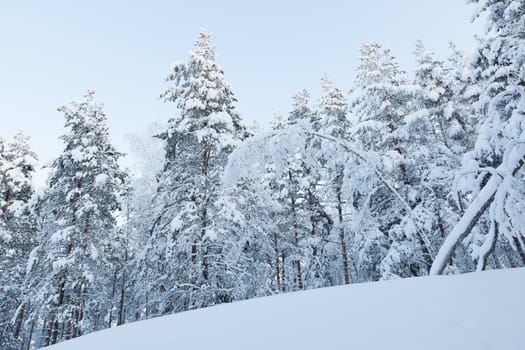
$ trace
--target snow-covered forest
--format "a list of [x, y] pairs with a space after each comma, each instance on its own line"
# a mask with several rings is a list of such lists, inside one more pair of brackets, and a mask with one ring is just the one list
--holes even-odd
[[82, 97], [57, 108], [64, 118], [63, 150], [50, 166], [45, 189], [36, 189], [31, 178], [39, 165], [36, 152], [29, 147], [28, 136], [20, 132], [11, 140], [0, 139], [0, 350], [34, 349], [74, 338], [91, 332], [157, 316], [274, 294], [354, 283], [525, 266], [525, 0], [467, 0], [488, 25], [473, 53], [451, 45], [449, 57], [438, 58], [426, 49], [423, 42], [414, 43], [415, 66], [411, 75], [401, 68], [393, 52], [375, 41], [364, 42], [359, 52], [359, 64], [350, 90], [336, 86], [328, 75], [321, 77], [322, 95], [314, 98], [305, 89], [294, 93], [288, 114], [276, 114], [269, 131], [246, 123], [236, 108], [236, 96], [216, 58], [212, 34], [202, 29], [187, 57], [168, 68], [161, 100], [173, 106], [172, 118], [130, 138], [134, 166], [123, 169], [120, 160], [125, 156], [110, 143], [106, 112], [92, 87]]

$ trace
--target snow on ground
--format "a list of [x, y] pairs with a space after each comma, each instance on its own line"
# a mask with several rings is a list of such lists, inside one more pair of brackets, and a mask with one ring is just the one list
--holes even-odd
[[362, 284], [314, 290], [268, 297], [192, 311], [135, 323], [94, 333], [53, 346], [49, 350], [80, 350], [207, 349], [242, 350], [277, 349], [313, 349], [444, 350], [459, 349], [464, 350], [499, 349], [504, 350], [525, 349], [525, 302], [525, 268], [494, 271], [452, 276], [436, 276]]

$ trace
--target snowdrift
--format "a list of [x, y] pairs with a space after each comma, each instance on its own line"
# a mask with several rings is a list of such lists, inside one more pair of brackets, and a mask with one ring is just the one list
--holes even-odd
[[482, 349], [525, 350], [525, 269], [510, 269], [453, 276], [436, 276], [353, 285], [286, 294], [217, 306], [139, 322], [86, 335], [48, 348], [54, 350], [82, 350], [207, 349], [242, 350], [277, 349], [368, 349], [437, 350], [466, 349], [478, 350]]

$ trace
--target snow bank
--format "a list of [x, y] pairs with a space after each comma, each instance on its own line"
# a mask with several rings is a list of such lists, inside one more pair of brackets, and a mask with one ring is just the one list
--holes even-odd
[[525, 324], [523, 320], [525, 305], [522, 301], [525, 294], [525, 269], [511, 269], [453, 276], [437, 276], [354, 285], [314, 290], [268, 297], [192, 311], [131, 324], [91, 334], [50, 347], [50, 350], [88, 350], [121, 349], [125, 350], [162, 349], [248, 349], [252, 350], [265, 349], [370, 349], [437, 350], [524, 349]]

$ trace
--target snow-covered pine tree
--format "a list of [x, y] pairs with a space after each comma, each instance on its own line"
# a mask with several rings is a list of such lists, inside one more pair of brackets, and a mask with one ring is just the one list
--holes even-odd
[[451, 103], [453, 91], [447, 79], [449, 68], [445, 66], [444, 62], [435, 59], [432, 52], [426, 50], [422, 41], [418, 40], [414, 52], [416, 60], [416, 64], [414, 84], [417, 88], [417, 92], [415, 98], [415, 109], [425, 116], [429, 121], [432, 127], [431, 131], [441, 142], [446, 147], [452, 150], [456, 153], [461, 153], [464, 149], [461, 144], [466, 137], [467, 133], [463, 116], [452, 112], [454, 108]]
[[35, 244], [35, 218], [29, 204], [33, 194], [32, 176], [37, 162], [36, 155], [31, 151], [28, 142], [29, 138], [21, 132], [17, 132], [12, 140], [4, 147], [2, 139], [0, 139], [0, 191], [1, 201], [0, 206], [1, 210], [0, 223], [0, 348], [8, 350], [21, 348], [22, 324], [24, 320], [24, 308], [17, 308], [21, 301], [25, 292], [23, 285], [25, 274], [26, 261]]
[[320, 132], [325, 134], [344, 139], [348, 138], [348, 130], [350, 126], [350, 122], [348, 118], [348, 103], [341, 90], [335, 86], [329, 76], [325, 74], [322, 79], [322, 86], [323, 94], [320, 99], [317, 112], [320, 123]]
[[[303, 144], [293, 144], [282, 150], [274, 150], [279, 153], [270, 157], [270, 168], [273, 175], [270, 187], [276, 201], [280, 203], [280, 210], [275, 216], [278, 224], [274, 236], [274, 242], [276, 258], [275, 265], [281, 277], [280, 290], [287, 290], [306, 289], [330, 285], [332, 280], [329, 259], [326, 248], [332, 221], [322, 205], [318, 187], [323, 173], [320, 160], [317, 156], [317, 149], [312, 148], [311, 140], [305, 140]], [[294, 103], [288, 116], [286, 128], [292, 133], [303, 128], [311, 129], [317, 122], [317, 116], [308, 105], [309, 93], [305, 90], [301, 90], [293, 96]], [[284, 128], [274, 126], [278, 131]], [[276, 138], [282, 137], [276, 134]]]
[[[353, 128], [352, 139], [365, 150], [374, 151], [376, 155], [370, 154], [370, 158], [375, 159], [377, 164], [382, 168], [381, 172], [389, 178], [399, 196], [395, 195], [392, 189], [380, 184], [366, 203], [374, 218], [374, 225], [383, 233], [383, 239], [375, 234], [376, 240], [390, 242], [390, 256], [386, 256], [381, 265], [383, 277], [400, 274], [396, 265], [409, 263], [408, 274], [417, 275], [429, 267], [432, 261], [432, 254], [429, 240], [412, 213], [414, 208], [422, 201], [413, 185], [418, 182], [415, 174], [416, 154], [408, 150], [411, 143], [416, 142], [418, 136], [414, 134], [407, 138], [407, 117], [413, 110], [414, 93], [416, 89], [410, 82], [389, 50], [382, 48], [378, 43], [368, 42], [363, 44], [360, 53], [360, 63], [356, 76], [356, 89], [359, 94], [353, 105], [353, 110], [359, 120]], [[416, 242], [416, 245], [408, 249], [409, 254], [405, 254], [407, 241]], [[417, 248], [420, 252], [422, 259], [418, 260], [411, 253]], [[419, 137], [424, 137], [426, 130], [419, 130]], [[407, 232], [406, 227], [412, 228]]]
[[14, 135], [13, 140], [6, 145], [3, 151], [3, 159], [1, 167], [2, 175], [2, 201], [0, 206], [2, 216], [7, 220], [10, 212], [12, 216], [18, 211], [19, 206], [23, 206], [28, 202], [32, 195], [33, 191], [31, 180], [31, 175], [35, 168], [37, 161], [36, 155], [31, 151], [28, 143], [29, 139], [20, 131]]
[[394, 275], [404, 277], [422, 275], [428, 272], [434, 254], [439, 248], [444, 238], [459, 214], [456, 196], [451, 195], [454, 171], [458, 168], [460, 159], [457, 154], [465, 150], [466, 144], [464, 140], [467, 133], [463, 121], [464, 116], [456, 111], [452, 101], [453, 91], [448, 79], [449, 73], [443, 62], [436, 60], [431, 52], [426, 51], [422, 42], [418, 41], [414, 52], [417, 64], [413, 83], [415, 92], [412, 113], [406, 116], [398, 132], [400, 145], [407, 155], [405, 168], [404, 189], [412, 209], [401, 222], [394, 226], [391, 236], [393, 240], [390, 251], [383, 264], [385, 277]]
[[278, 111], [273, 114], [273, 119], [270, 121], [270, 125], [273, 130], [279, 130], [283, 129], [287, 127], [287, 122], [284, 118], [282, 113]]
[[[333, 235], [335, 236], [333, 240], [339, 243], [342, 280], [345, 285], [351, 283], [348, 250], [349, 239], [348, 241], [349, 229], [347, 222], [348, 216], [346, 201], [343, 193], [344, 171], [349, 162], [347, 157], [336, 158], [331, 154], [329, 158], [321, 159], [328, 171], [326, 175], [328, 177], [327, 182], [330, 194], [326, 195], [325, 201], [331, 205], [334, 217], [331, 222], [335, 222]], [[349, 132], [350, 122], [348, 116], [348, 103], [341, 90], [336, 87], [326, 74], [322, 79], [323, 94], [319, 102], [317, 114], [317, 118], [319, 123], [319, 132], [340, 139], [347, 140], [349, 136]], [[322, 146], [329, 148], [334, 145], [323, 144]]]
[[223, 259], [228, 245], [237, 238], [232, 233], [216, 229], [220, 213], [216, 205], [220, 191], [221, 175], [229, 154], [236, 145], [248, 135], [234, 104], [236, 100], [229, 84], [225, 81], [223, 72], [216, 62], [215, 51], [211, 43], [212, 35], [203, 28], [195, 42], [194, 50], [190, 52], [187, 62], [179, 62], [173, 65], [171, 73], [166, 80], [172, 85], [161, 94], [163, 101], [176, 103], [181, 116], [169, 120], [167, 131], [159, 135], [166, 143], [166, 158], [164, 167], [158, 177], [158, 189], [154, 201], [155, 211], [150, 240], [143, 255], [147, 269], [142, 272], [145, 279], [151, 281], [148, 291], [148, 301], [144, 300], [144, 307], [149, 314], [161, 314], [206, 306], [233, 300], [231, 290], [235, 286], [236, 274]]
[[462, 130], [456, 129], [460, 132], [456, 134], [458, 137], [453, 138], [456, 154], [458, 149], [463, 153], [473, 150], [478, 124], [478, 116], [475, 110], [475, 102], [478, 100], [481, 89], [478, 83], [477, 72], [471, 68], [471, 56], [451, 43], [450, 46], [452, 52], [445, 62], [445, 68], [446, 74], [444, 79], [451, 91], [450, 101], [446, 110], [446, 114], [451, 118], [457, 120], [460, 125]]
[[110, 310], [110, 284], [113, 271], [111, 257], [115, 228], [115, 213], [119, 205], [118, 196], [124, 176], [117, 163], [120, 155], [110, 143], [103, 106], [96, 103], [94, 97], [95, 91], [91, 87], [82, 100], [58, 108], [64, 114], [67, 133], [61, 137], [65, 145], [64, 151], [53, 163], [49, 186], [38, 205], [42, 223], [38, 238], [38, 245], [31, 254], [28, 265], [27, 293], [23, 306], [29, 309], [28, 318], [35, 329], [29, 332], [33, 335], [26, 341], [34, 343], [36, 347], [48, 345], [106, 327], [105, 318]]
[[[315, 149], [320, 146], [318, 142], [311, 143], [309, 139], [300, 152], [301, 177], [299, 182], [301, 197], [301, 205], [306, 221], [304, 227], [306, 231], [304, 235], [304, 285], [307, 289], [333, 285], [338, 278], [333, 265], [335, 258], [329, 254], [327, 247], [334, 221], [327, 212], [320, 189], [323, 178], [327, 174]], [[293, 125], [300, 122], [307, 128], [317, 130], [321, 129], [321, 123], [330, 122], [326, 120], [321, 121], [321, 118], [326, 118], [325, 114], [311, 109], [309, 105], [310, 94], [304, 88], [293, 96], [294, 103], [288, 118], [288, 124]], [[325, 112], [330, 108], [328, 100], [324, 98], [320, 104], [327, 108]], [[332, 85], [334, 94], [338, 95], [339, 91]], [[331, 84], [327, 76], [327, 84]]]
[[[292, 109], [288, 115], [287, 122], [288, 125], [293, 125], [300, 121], [304, 121], [308, 122], [312, 121], [313, 117], [313, 112], [309, 106], [310, 94], [306, 89], [302, 89], [294, 94], [292, 98], [293, 100], [293, 104]], [[278, 127], [273, 129], [279, 129]]]
[[277, 226], [276, 231], [275, 243], [280, 253], [281, 287], [283, 291], [299, 290], [305, 288], [304, 277], [304, 268], [306, 251], [308, 247], [305, 241], [308, 239], [308, 218], [304, 210], [305, 200], [305, 187], [306, 183], [301, 149], [294, 149], [291, 153], [282, 152], [281, 156], [285, 167], [275, 167], [270, 163], [271, 174], [274, 175], [270, 187], [272, 188], [273, 196], [280, 204], [280, 209], [276, 217]]
[[[402, 157], [402, 151], [399, 147], [399, 140], [396, 131], [403, 122], [403, 118], [411, 111], [411, 103], [413, 96], [413, 87], [410, 83], [406, 74], [400, 67], [396, 59], [389, 50], [374, 42], [364, 42], [360, 50], [360, 63], [356, 72], [355, 88], [358, 95], [352, 104], [353, 117], [357, 119], [354, 123], [354, 132], [353, 136], [365, 150], [379, 150], [385, 152], [396, 152]], [[403, 162], [397, 159], [398, 166], [402, 168]]]
[[[473, 254], [476, 260], [478, 269], [484, 269], [489, 262], [488, 258], [496, 249], [507, 253], [495, 256], [492, 266], [513, 266], [525, 264], [524, 241], [522, 228], [525, 224], [522, 213], [525, 209], [524, 177], [525, 153], [525, 35], [525, 0], [470, 0], [469, 2], [477, 5], [476, 17], [485, 12], [488, 22], [486, 36], [473, 56], [473, 69], [481, 88], [477, 108], [480, 125], [478, 132], [474, 150], [466, 155], [463, 162], [463, 169], [459, 172], [461, 191], [472, 199], [470, 204], [455, 227], [449, 234], [433, 264], [431, 273], [438, 274], [443, 273], [457, 245], [472, 232], [476, 226], [487, 232], [481, 238], [473, 240]], [[516, 253], [510, 255], [504, 245], [512, 247]]]

